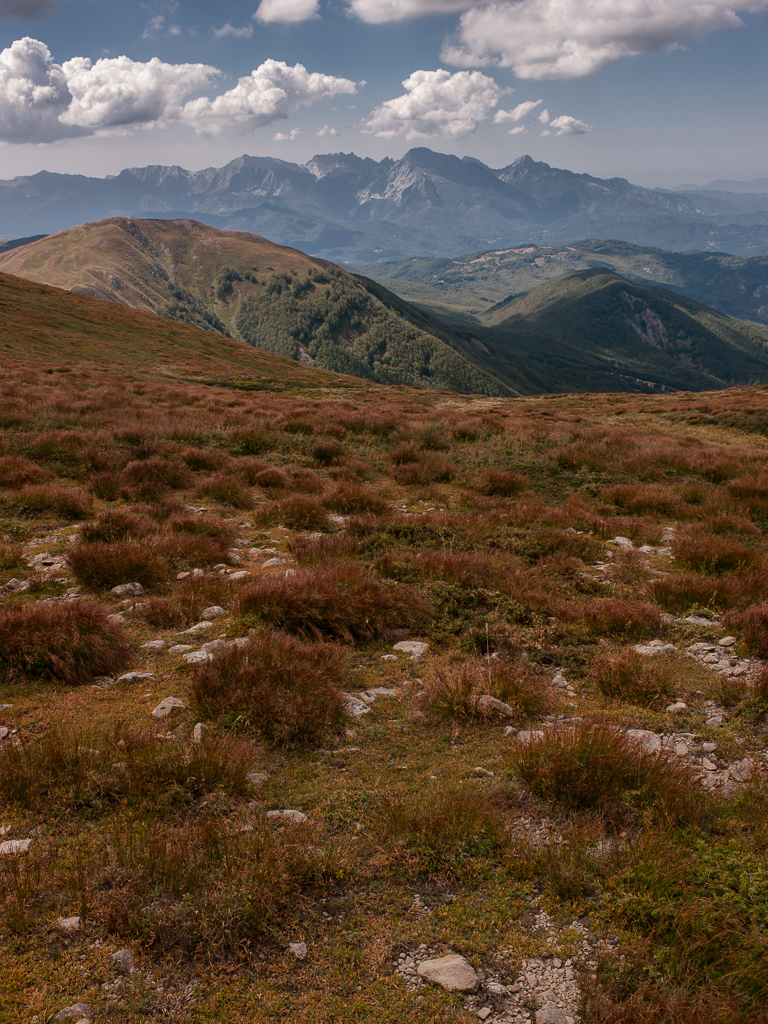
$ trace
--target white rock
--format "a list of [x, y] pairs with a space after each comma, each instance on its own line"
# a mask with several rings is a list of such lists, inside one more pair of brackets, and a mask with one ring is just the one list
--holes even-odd
[[678, 701], [668, 706], [664, 709], [669, 713], [675, 714], [684, 712], [688, 710], [687, 704], [681, 701]]
[[108, 616], [109, 621], [114, 624], [124, 624], [126, 620], [123, 614], [117, 613], [113, 613]]
[[626, 731], [626, 736], [631, 740], [637, 743], [650, 752], [660, 751], [662, 746], [661, 739], [659, 735], [652, 731], [639, 729], [630, 729]]
[[13, 855], [27, 852], [32, 840], [28, 839], [13, 840], [6, 840], [0, 844], [0, 855]]
[[483, 1021], [487, 1020], [487, 1018], [491, 1016], [493, 1012], [490, 1007], [486, 1006], [477, 1011], [477, 1016]]
[[126, 673], [118, 677], [116, 681], [118, 683], [132, 683], [147, 679], [154, 679], [154, 673], [148, 672], [141, 672], [135, 671]]
[[719, 715], [715, 715], [705, 720], [705, 727], [713, 729], [721, 728], [723, 726], [724, 720], [723, 716]]
[[359, 698], [347, 692], [341, 692], [343, 710], [346, 715], [351, 718], [359, 718], [370, 711], [369, 705]]
[[133, 973], [134, 969], [133, 957], [131, 952], [128, 948], [124, 948], [112, 954], [110, 959], [119, 973], [125, 976], [129, 976]]
[[225, 615], [227, 614], [226, 610], [220, 606], [215, 605], [205, 608], [200, 614], [200, 619], [206, 621], [210, 621]]
[[429, 647], [428, 643], [424, 642], [403, 640], [393, 645], [393, 650], [401, 651], [407, 653], [416, 658], [420, 657], [425, 654]]
[[493, 715], [497, 715], [508, 718], [512, 718], [516, 715], [514, 709], [509, 705], [491, 695], [485, 694], [476, 698], [474, 703], [476, 711], [480, 714], [489, 716]]
[[387, 655], [383, 655], [380, 660], [385, 661], [397, 661], [397, 655], [388, 654]]
[[520, 743], [526, 744], [538, 741], [544, 739], [545, 733], [541, 730], [523, 730], [517, 733], [517, 738]]
[[262, 564], [262, 569], [278, 566], [284, 564], [285, 559], [279, 556], [277, 556], [269, 559]]
[[242, 581], [251, 576], [250, 572], [246, 570], [240, 570], [229, 575], [228, 579], [231, 581]]
[[178, 698], [173, 696], [165, 699], [159, 703], [152, 712], [153, 716], [159, 719], [166, 717], [171, 714], [177, 709], [183, 709], [187, 706]]
[[65, 918], [59, 917], [58, 924], [61, 930], [66, 934], [71, 934], [77, 931], [81, 928], [81, 918], [78, 916], [70, 916], [72, 917]]
[[737, 643], [737, 638], [732, 636], [726, 636], [718, 641], [718, 647], [724, 648], [731, 647]]
[[546, 1002], [535, 1014], [535, 1020], [536, 1024], [574, 1024], [575, 1018], [552, 1002]]
[[203, 652], [209, 654], [227, 647], [228, 645], [226, 640], [220, 638], [209, 642], [202, 645], [201, 650]]
[[297, 571], [292, 568], [290, 568], [285, 571], [284, 576], [286, 578], [292, 578], [296, 576], [296, 572]]
[[193, 732], [193, 742], [200, 745], [204, 740], [209, 731], [207, 726], [201, 722], [195, 724]]
[[307, 948], [306, 943], [302, 941], [303, 942], [289, 943], [288, 945], [288, 949], [297, 960], [304, 960], [307, 955]]
[[151, 641], [141, 645], [141, 650], [158, 651], [163, 649], [165, 645], [165, 641], [161, 639]]
[[634, 545], [631, 539], [621, 536], [617, 536], [613, 538], [613, 543], [620, 547], [621, 549], [626, 550], [630, 550], [634, 548]]
[[272, 810], [266, 812], [266, 817], [270, 819], [279, 821], [282, 820], [294, 823], [303, 823], [308, 819], [305, 813], [292, 809], [286, 809], [284, 810]]
[[260, 788], [270, 778], [267, 774], [259, 772], [251, 772], [246, 775], [246, 781], [254, 788]]
[[438, 958], [426, 960], [419, 964], [416, 972], [423, 980], [439, 985], [447, 991], [456, 991], [469, 993], [477, 991], [479, 984], [478, 975], [465, 958], [458, 955], [449, 955]]
[[478, 777], [491, 778], [495, 775], [493, 772], [483, 767], [479, 766], [473, 769], [473, 774]]
[[201, 621], [186, 630], [179, 633], [178, 635], [191, 635], [193, 636], [211, 629], [215, 628], [215, 623], [208, 621]]
[[58, 1024], [61, 1022], [72, 1020], [79, 1024], [84, 1019], [89, 1022], [93, 1017], [93, 1013], [90, 1006], [82, 1002], [79, 1002], [59, 1011], [52, 1020]]
[[188, 652], [193, 649], [192, 645], [186, 644], [181, 644], [175, 645], [169, 648], [168, 653], [173, 654], [183, 654]]
[[144, 588], [139, 582], [132, 582], [113, 587], [111, 592], [117, 596], [128, 597], [136, 597], [144, 595]]
[[659, 653], [672, 652], [676, 650], [673, 644], [656, 643], [652, 643], [648, 645], [634, 645], [633, 650], [639, 654], [647, 656], [659, 654]]
[[212, 660], [212, 655], [202, 650], [193, 651], [183, 655], [183, 660], [188, 664], [193, 665], [202, 664]]

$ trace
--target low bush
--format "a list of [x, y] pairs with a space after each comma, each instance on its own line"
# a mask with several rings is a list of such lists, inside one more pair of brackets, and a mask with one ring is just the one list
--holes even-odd
[[223, 790], [231, 795], [244, 795], [248, 789], [246, 775], [253, 767], [254, 751], [249, 743], [233, 738], [207, 737], [205, 743], [192, 743], [181, 739], [173, 743], [164, 742], [150, 729], [123, 728], [120, 724], [113, 730], [83, 728], [58, 724], [38, 738], [6, 749], [0, 755], [0, 798], [29, 809], [66, 808], [82, 813], [98, 814], [115, 805], [142, 804], [167, 805], [171, 810], [217, 790]]
[[762, 658], [768, 658], [768, 601], [753, 605], [742, 612], [730, 611], [724, 616], [723, 621], [727, 628], [739, 631], [743, 642], [749, 653]]
[[0, 487], [16, 490], [31, 484], [37, 484], [51, 479], [52, 475], [50, 471], [39, 466], [27, 459], [9, 456], [0, 458]]
[[112, 623], [104, 610], [85, 601], [56, 604], [23, 604], [0, 609], [0, 675], [11, 681], [34, 677], [74, 684], [90, 683], [95, 677], [111, 674], [125, 667], [131, 656], [125, 634], [120, 626]]
[[81, 541], [86, 542], [99, 542], [110, 543], [143, 537], [154, 530], [153, 524], [147, 517], [133, 514], [121, 509], [114, 509], [104, 513], [94, 522], [84, 524], [80, 531]]
[[342, 481], [337, 484], [335, 488], [326, 495], [323, 501], [324, 506], [333, 512], [352, 515], [358, 515], [368, 513], [375, 515], [385, 515], [392, 510], [391, 503], [383, 496], [370, 488], [351, 481]]
[[13, 500], [22, 515], [36, 516], [46, 513], [52, 513], [66, 519], [76, 520], [85, 518], [91, 513], [91, 502], [87, 495], [78, 488], [50, 485], [34, 486], [30, 485], [13, 492]]
[[583, 618], [587, 625], [593, 632], [610, 635], [643, 636], [660, 629], [661, 619], [657, 610], [647, 603], [623, 598], [597, 598], [590, 601], [583, 609]]
[[251, 509], [254, 503], [252, 494], [246, 485], [234, 474], [220, 473], [212, 476], [201, 483], [198, 489], [198, 494], [209, 498], [221, 504], [244, 510]]
[[290, 529], [297, 530], [318, 530], [327, 529], [329, 524], [326, 512], [321, 502], [316, 498], [301, 496], [297, 495], [268, 505], [257, 513], [257, 521], [265, 525], [283, 525]]
[[648, 583], [647, 590], [652, 599], [663, 608], [670, 612], [680, 613], [685, 612], [695, 606], [702, 608], [723, 606], [728, 604], [728, 588], [722, 579], [709, 578], [690, 574], [684, 574], [654, 580]]
[[314, 565], [330, 559], [355, 559], [360, 555], [362, 550], [360, 542], [355, 538], [343, 533], [301, 536], [293, 537], [288, 542], [288, 549], [300, 565], [307, 566]]
[[345, 561], [326, 561], [309, 568], [300, 570], [292, 577], [267, 577], [245, 587], [238, 603], [238, 610], [241, 614], [254, 616], [267, 623], [307, 638], [320, 639], [327, 638], [348, 642], [380, 636], [389, 637], [395, 630], [412, 628], [427, 621], [431, 614], [430, 606], [417, 591], [405, 586], [385, 586], [373, 579], [366, 569]]
[[507, 844], [502, 816], [491, 805], [487, 794], [468, 789], [439, 789], [425, 797], [424, 792], [413, 798], [385, 797], [377, 807], [374, 823], [374, 835], [382, 850], [382, 857], [392, 868], [409, 876], [430, 876], [436, 874], [459, 877], [480, 873], [490, 864], [500, 859]]
[[180, 461], [153, 456], [145, 459], [139, 459], [129, 462], [123, 471], [123, 475], [126, 485], [132, 489], [141, 492], [142, 488], [147, 487], [153, 495], [158, 488], [162, 490], [181, 490], [191, 485], [192, 476], [187, 465]]
[[200, 716], [238, 724], [257, 731], [267, 741], [274, 744], [310, 743], [319, 741], [329, 731], [339, 727], [344, 718], [340, 686], [347, 657], [342, 649], [327, 643], [309, 643], [265, 628], [242, 646], [234, 646], [218, 653], [215, 659], [197, 667], [190, 687]]
[[347, 454], [346, 450], [343, 445], [335, 441], [321, 441], [312, 446], [311, 451], [312, 457], [321, 465], [326, 466], [337, 465], [344, 460]]
[[138, 582], [147, 588], [153, 588], [168, 579], [169, 565], [155, 538], [141, 541], [119, 541], [112, 543], [97, 541], [79, 543], [67, 555], [67, 561], [78, 582], [90, 589], [105, 590], [126, 582]]
[[493, 659], [484, 663], [473, 659], [452, 665], [434, 667], [426, 677], [419, 707], [430, 716], [452, 719], [486, 719], [497, 718], [499, 714], [490, 703], [478, 699], [487, 694], [511, 707], [516, 720], [523, 720], [542, 715], [554, 710], [555, 700], [549, 679], [534, 667]]
[[400, 486], [416, 486], [439, 482], [449, 482], [455, 477], [456, 467], [445, 456], [429, 452], [420, 452], [418, 456], [414, 461], [403, 463], [396, 463], [391, 470], [391, 475]]
[[513, 775], [537, 796], [572, 810], [592, 811], [613, 823], [634, 818], [646, 811], [664, 820], [692, 822], [703, 809], [702, 798], [687, 769], [664, 753], [650, 752], [630, 739], [621, 730], [595, 722], [583, 721], [578, 725], [545, 730], [543, 737], [526, 743], [517, 743], [508, 756], [508, 763]]
[[678, 564], [684, 568], [711, 575], [720, 575], [735, 571], [759, 567], [764, 559], [761, 552], [740, 542], [726, 539], [703, 526], [697, 524], [679, 532], [672, 543], [672, 550]]
[[498, 470], [489, 470], [478, 479], [472, 488], [478, 493], [490, 497], [511, 497], [517, 494], [528, 486], [527, 478], [514, 472]]
[[0, 542], [0, 571], [22, 571], [27, 568], [24, 559], [24, 549], [21, 544]]
[[617, 654], [599, 654], [593, 659], [589, 674], [602, 694], [611, 698], [627, 701], [647, 707], [654, 706], [670, 697], [673, 691], [672, 683], [673, 663], [663, 653], [645, 657], [628, 646]]
[[137, 613], [152, 626], [159, 629], [183, 628], [199, 621], [201, 612], [206, 608], [215, 605], [226, 608], [232, 604], [234, 597], [233, 585], [224, 577], [213, 575], [191, 577], [183, 581], [173, 593], [167, 596], [154, 596], [143, 600], [137, 607]]

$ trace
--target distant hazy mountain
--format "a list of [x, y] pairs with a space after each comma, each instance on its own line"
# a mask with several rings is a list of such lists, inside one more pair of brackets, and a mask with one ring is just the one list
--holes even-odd
[[677, 291], [730, 316], [768, 324], [768, 257], [742, 258], [725, 254], [702, 252], [674, 252], [609, 240], [587, 240], [559, 246], [526, 246], [476, 253], [452, 258], [406, 259], [390, 263], [376, 263], [358, 268], [404, 298], [430, 308], [480, 315], [492, 305], [512, 295], [518, 295], [562, 274], [590, 268], [607, 268], [642, 284], [659, 286]]
[[[640, 286], [601, 267], [567, 274], [542, 284], [522, 296], [503, 299], [477, 317], [464, 313], [457, 322], [445, 322], [412, 305], [370, 279], [254, 235], [220, 230], [192, 221], [145, 220], [114, 218], [61, 232], [0, 255], [0, 272], [145, 310], [234, 337], [303, 363], [381, 382], [493, 395], [530, 394], [534, 392], [704, 390], [745, 383], [768, 383], [768, 329], [734, 320], [672, 292]], [[485, 266], [483, 258], [465, 269]], [[152, 329], [160, 339], [162, 326]]]
[[728, 252], [743, 256], [768, 254], [768, 198], [736, 203], [722, 197], [717, 201], [698, 194], [646, 189], [619, 178], [603, 179], [554, 168], [525, 156], [496, 171], [472, 158], [459, 158], [420, 148], [409, 151], [402, 159], [376, 161], [342, 153], [316, 156], [303, 166], [272, 158], [243, 156], [224, 166], [191, 173], [180, 167], [153, 166], [123, 170], [119, 175], [102, 179], [46, 172], [0, 182], [0, 235], [10, 238], [57, 231], [82, 223], [115, 216], [170, 218], [192, 217], [216, 227], [257, 233], [330, 260], [358, 263], [465, 252], [524, 243], [556, 244], [586, 237], [607, 237], [664, 248]]

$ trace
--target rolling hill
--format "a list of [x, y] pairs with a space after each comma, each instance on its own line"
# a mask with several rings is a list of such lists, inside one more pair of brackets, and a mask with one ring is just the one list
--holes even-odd
[[[66, 289], [66, 300], [88, 299], [103, 319], [114, 315], [119, 303], [126, 314], [151, 316], [151, 335], [161, 347], [164, 329], [174, 339], [182, 321], [208, 342], [204, 348], [225, 363], [231, 350], [236, 364], [248, 345], [287, 357], [286, 365], [335, 371], [376, 382], [500, 396], [546, 392], [708, 390], [739, 384], [768, 382], [768, 329], [731, 319], [673, 292], [640, 286], [605, 269], [590, 269], [552, 279], [521, 296], [506, 298], [478, 316], [446, 312], [449, 325], [411, 305], [373, 281], [253, 235], [220, 230], [190, 221], [143, 221], [115, 218], [50, 236], [0, 255], [0, 271]], [[172, 345], [177, 360], [183, 340]]]
[[486, 251], [452, 258], [406, 259], [390, 263], [378, 263], [357, 268], [407, 300], [445, 313], [445, 309], [478, 315], [509, 296], [523, 293], [564, 273], [593, 268], [609, 269], [638, 283], [657, 286], [679, 292], [730, 316], [768, 324], [768, 257], [743, 258], [722, 253], [678, 252], [634, 245], [616, 240], [591, 239], [558, 246], [521, 245], [511, 249]]
[[82, 225], [0, 255], [0, 271], [92, 297], [107, 299], [236, 338], [303, 363], [388, 384], [400, 384], [497, 395], [518, 393], [518, 387], [495, 374], [491, 359], [467, 334], [458, 332], [412, 307], [373, 282], [254, 235], [223, 231], [191, 221], [162, 221], [113, 218], [94, 224]]

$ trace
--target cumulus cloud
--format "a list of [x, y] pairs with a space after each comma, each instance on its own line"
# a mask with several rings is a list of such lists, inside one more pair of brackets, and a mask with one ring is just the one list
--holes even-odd
[[516, 135], [524, 133], [527, 131], [526, 127], [522, 125], [519, 125], [509, 129], [508, 134], [512, 135]]
[[298, 137], [301, 131], [297, 128], [293, 128], [287, 133], [278, 132], [273, 136], [273, 140], [278, 141], [291, 141]]
[[491, 109], [497, 105], [503, 91], [494, 80], [478, 71], [451, 73], [441, 68], [435, 71], [418, 70], [402, 83], [407, 92], [403, 95], [387, 101], [372, 111], [365, 120], [363, 131], [385, 137], [402, 135], [409, 139], [441, 135], [457, 139], [474, 131], [479, 123], [486, 119]]
[[334, 137], [339, 135], [338, 130], [329, 126], [328, 124], [324, 124], [317, 132], [317, 136], [322, 137], [328, 136], [330, 137]]
[[147, 39], [150, 38], [162, 30], [165, 24], [165, 16], [159, 15], [152, 18], [146, 25], [141, 38]]
[[205, 88], [221, 73], [215, 68], [204, 64], [167, 64], [154, 57], [148, 62], [135, 62], [125, 56], [93, 60], [77, 56], [59, 65], [54, 63], [47, 45], [27, 36], [0, 52], [0, 141], [19, 143], [46, 143], [77, 136], [110, 133], [130, 125], [155, 126], [177, 121], [192, 125], [197, 131], [215, 134], [228, 127], [250, 130], [289, 116], [300, 106], [340, 94], [356, 93], [357, 84], [349, 80], [307, 71], [300, 63], [293, 67], [268, 59], [233, 89], [211, 100], [205, 97], [184, 102], [189, 95]]
[[219, 134], [223, 128], [234, 126], [245, 132], [287, 117], [299, 107], [340, 94], [357, 92], [357, 84], [350, 80], [320, 73], [309, 73], [301, 63], [292, 67], [283, 62], [270, 59], [263, 63], [248, 76], [241, 78], [235, 87], [212, 100], [204, 97], [189, 101], [183, 108], [181, 119], [203, 134]]
[[292, 23], [304, 21], [318, 16], [319, 0], [262, 0], [254, 16], [258, 20], [265, 23], [277, 22]]
[[68, 86], [66, 76], [62, 68], [52, 63], [50, 51], [44, 43], [25, 36], [0, 52], [0, 139], [12, 143], [47, 142], [88, 133], [84, 130], [63, 125], [58, 118], [66, 112], [73, 98]]
[[[457, 36], [443, 47], [443, 59], [458, 66], [492, 65], [512, 68], [519, 79], [544, 79], [573, 78], [593, 74], [611, 62], [700, 38], [712, 31], [739, 27], [743, 24], [737, 12], [753, 12], [768, 9], [768, 0], [598, 0], [521, 0], [472, 6], [461, 17]], [[430, 0], [423, 0], [421, 13], [429, 13]]]
[[72, 99], [69, 106], [59, 119], [63, 125], [97, 128], [125, 125], [136, 123], [145, 124], [177, 118], [181, 110], [181, 102], [186, 96], [207, 86], [219, 72], [213, 67], [200, 64], [169, 65], [154, 57], [147, 63], [135, 62], [123, 56], [115, 58], [101, 58], [94, 63], [88, 58], [76, 57], [61, 65]]
[[[541, 99], [537, 101], [526, 101], [522, 102], [509, 111], [501, 110], [497, 111], [494, 117], [494, 123], [509, 123], [521, 120], [528, 115], [544, 101]], [[509, 134], [515, 134], [514, 130]]]
[[236, 27], [227, 22], [220, 28], [214, 28], [214, 36], [217, 38], [229, 37], [238, 38], [250, 38], [253, 34], [253, 26], [249, 24], [239, 28]]
[[550, 120], [550, 115], [549, 110], [545, 108], [538, 114], [538, 119], [541, 123], [545, 125], [549, 124]]
[[47, 15], [57, 9], [58, 5], [57, 0], [0, 0], [0, 19], [11, 17], [30, 19]]
[[421, 16], [457, 13], [483, 4], [486, 0], [349, 0], [349, 10], [362, 20], [371, 23], [382, 23], [392, 21], [398, 21]]
[[557, 135], [580, 135], [593, 131], [593, 126], [571, 116], [567, 115], [560, 115], [549, 121], [549, 126], [557, 129]]

